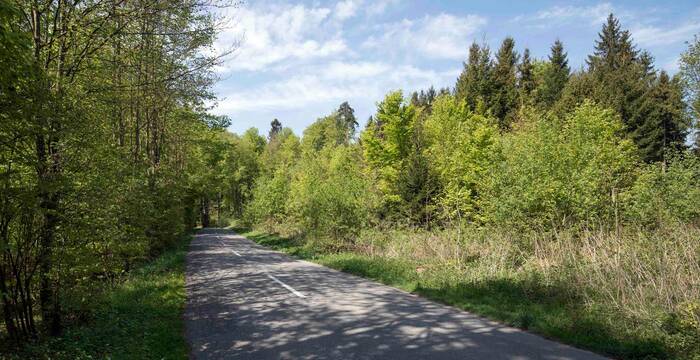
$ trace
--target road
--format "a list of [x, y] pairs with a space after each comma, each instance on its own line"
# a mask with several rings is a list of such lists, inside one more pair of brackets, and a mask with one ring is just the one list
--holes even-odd
[[194, 359], [402, 359], [519, 359], [605, 359], [600, 356], [551, 341], [529, 333], [499, 324], [451, 307], [432, 302], [400, 290], [304, 261], [297, 260], [260, 246], [228, 230], [206, 229], [198, 233], [192, 240], [187, 258], [187, 303], [185, 313], [186, 335], [190, 348], [190, 357]]

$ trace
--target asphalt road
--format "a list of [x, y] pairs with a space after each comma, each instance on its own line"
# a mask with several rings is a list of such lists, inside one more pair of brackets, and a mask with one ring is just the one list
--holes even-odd
[[307, 262], [293, 259], [281, 253], [264, 248], [230, 231], [218, 229], [207, 229], [198, 233], [191, 243], [187, 259], [187, 277], [186, 336], [190, 346], [190, 357], [194, 359], [423, 359], [605, 359], [600, 356], [551, 341], [529, 333], [499, 324], [451, 307], [438, 304], [387, 286]]

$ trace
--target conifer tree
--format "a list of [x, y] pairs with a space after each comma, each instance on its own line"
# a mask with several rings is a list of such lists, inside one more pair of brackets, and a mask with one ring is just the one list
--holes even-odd
[[642, 158], [646, 161], [665, 161], [670, 153], [683, 149], [687, 133], [688, 125], [686, 120], [680, 78], [676, 77], [671, 79], [666, 72], [662, 71], [651, 89], [644, 97], [639, 111], [642, 116], [639, 124], [632, 135], [638, 145]]
[[273, 140], [280, 131], [282, 129], [282, 125], [280, 121], [276, 118], [271, 122], [271, 127], [268, 136], [269, 141]]
[[520, 95], [521, 105], [529, 101], [534, 90], [536, 86], [534, 75], [534, 67], [531, 60], [530, 55], [530, 51], [526, 48], [524, 51], [523, 56], [521, 62], [518, 67], [519, 74], [518, 85]]
[[346, 101], [341, 104], [336, 112], [338, 124], [339, 128], [345, 129], [347, 136], [347, 140], [351, 139], [354, 135], [356, 131], [358, 124], [357, 120], [354, 114], [354, 110], [347, 101]]
[[637, 125], [639, 103], [642, 97], [649, 89], [648, 76], [650, 65], [650, 57], [641, 55], [632, 42], [630, 32], [622, 29], [619, 20], [610, 14], [600, 33], [599, 38], [596, 42], [594, 54], [588, 57], [589, 72], [592, 76], [594, 84], [591, 90], [594, 100], [605, 107], [609, 107], [618, 112], [627, 128], [628, 133], [634, 132]]
[[490, 48], [486, 45], [480, 45], [473, 43], [469, 50], [468, 62], [464, 63], [464, 68], [457, 81], [455, 88], [456, 99], [461, 100], [465, 100], [470, 109], [475, 110], [479, 103], [488, 103], [490, 99], [492, 86], [490, 82], [493, 65], [490, 58]]
[[549, 56], [549, 61], [544, 69], [542, 86], [538, 94], [538, 102], [546, 108], [551, 107], [561, 96], [562, 92], [568, 81], [570, 73], [570, 69], [568, 65], [567, 55], [564, 51], [563, 43], [557, 39], [551, 48], [551, 53]]
[[498, 119], [501, 130], [509, 128], [518, 105], [518, 93], [516, 85], [516, 65], [518, 62], [518, 55], [515, 49], [515, 43], [512, 37], [507, 37], [502, 43], [496, 56], [496, 62], [493, 71], [492, 83], [493, 85], [493, 92], [490, 103], [490, 108], [493, 115]]

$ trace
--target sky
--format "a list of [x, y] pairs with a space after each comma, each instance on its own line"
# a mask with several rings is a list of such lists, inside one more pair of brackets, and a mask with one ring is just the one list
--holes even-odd
[[620, 19], [623, 28], [630, 30], [638, 48], [651, 51], [657, 68], [673, 73], [677, 72], [679, 56], [693, 36], [700, 33], [700, 3], [693, 1], [626, 1], [604, 2], [580, 1], [418, 1], [396, 0], [290, 1], [248, 1], [237, 7], [219, 10], [225, 25], [213, 48], [220, 53], [233, 50], [215, 70], [220, 78], [214, 89], [218, 99], [211, 110], [216, 114], [229, 116], [232, 122], [229, 131], [240, 133], [255, 126], [265, 135], [275, 117], [299, 134], [316, 119], [330, 114], [344, 101], [350, 102], [362, 127], [387, 92], [402, 89], [405, 94], [432, 86], [436, 88], [453, 87], [466, 59], [469, 45], [473, 42], [486, 43], [495, 51], [506, 36], [512, 36], [520, 53], [527, 47], [535, 58], [545, 59], [553, 42], [558, 38], [563, 42], [573, 70], [582, 67], [608, 14], [612, 12]]

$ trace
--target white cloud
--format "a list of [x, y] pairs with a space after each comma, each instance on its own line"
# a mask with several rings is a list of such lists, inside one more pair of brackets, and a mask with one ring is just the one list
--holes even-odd
[[460, 59], [465, 57], [467, 48], [477, 30], [486, 24], [487, 20], [483, 17], [476, 15], [456, 16], [442, 13], [434, 16], [427, 15], [418, 20], [411, 20], [405, 19], [399, 22], [383, 25], [380, 31], [382, 35], [376, 36], [371, 36], [363, 43], [363, 47], [385, 51], [394, 51], [399, 50], [420, 55], [428, 58], [443, 59]]
[[361, 0], [345, 0], [337, 3], [335, 7], [334, 16], [341, 21], [355, 16], [359, 7], [363, 1]]
[[298, 109], [312, 105], [328, 103], [338, 103], [354, 99], [378, 101], [389, 91], [397, 89], [414, 90], [428, 87], [434, 85], [438, 87], [451, 84], [461, 69], [454, 69], [442, 72], [422, 69], [411, 65], [395, 65], [379, 62], [368, 62], [350, 63], [337, 61], [329, 64], [307, 69], [304, 73], [291, 76], [281, 81], [272, 81], [253, 88], [233, 91], [225, 95], [214, 111], [223, 114], [232, 114], [248, 111]]
[[246, 8], [238, 9], [232, 20], [234, 25], [220, 34], [215, 44], [215, 48], [221, 51], [228, 48], [232, 43], [240, 42], [240, 46], [233, 55], [222, 67], [219, 71], [234, 71], [238, 70], [257, 71], [285, 61], [308, 60], [332, 56], [347, 51], [348, 47], [343, 37], [333, 29], [329, 19], [330, 9], [322, 7], [306, 7], [302, 5], [267, 8]]
[[371, 16], [383, 14], [389, 6], [397, 5], [401, 0], [374, 0], [376, 1], [371, 1], [369, 5], [365, 8], [366, 13]]
[[600, 4], [589, 6], [555, 6], [539, 11], [534, 14], [517, 16], [513, 20], [514, 22], [527, 24], [527, 25], [539, 28], [547, 28], [553, 26], [566, 24], [583, 21], [583, 23], [592, 26], [598, 26], [605, 21], [608, 15], [615, 12], [614, 7], [609, 3], [600, 3]]
[[700, 31], [700, 23], [696, 22], [689, 23], [686, 23], [676, 27], [666, 29], [655, 26], [640, 26], [631, 30], [634, 39], [641, 45], [647, 46], [668, 45], [682, 42], [687, 40], [691, 40], [693, 35]]

